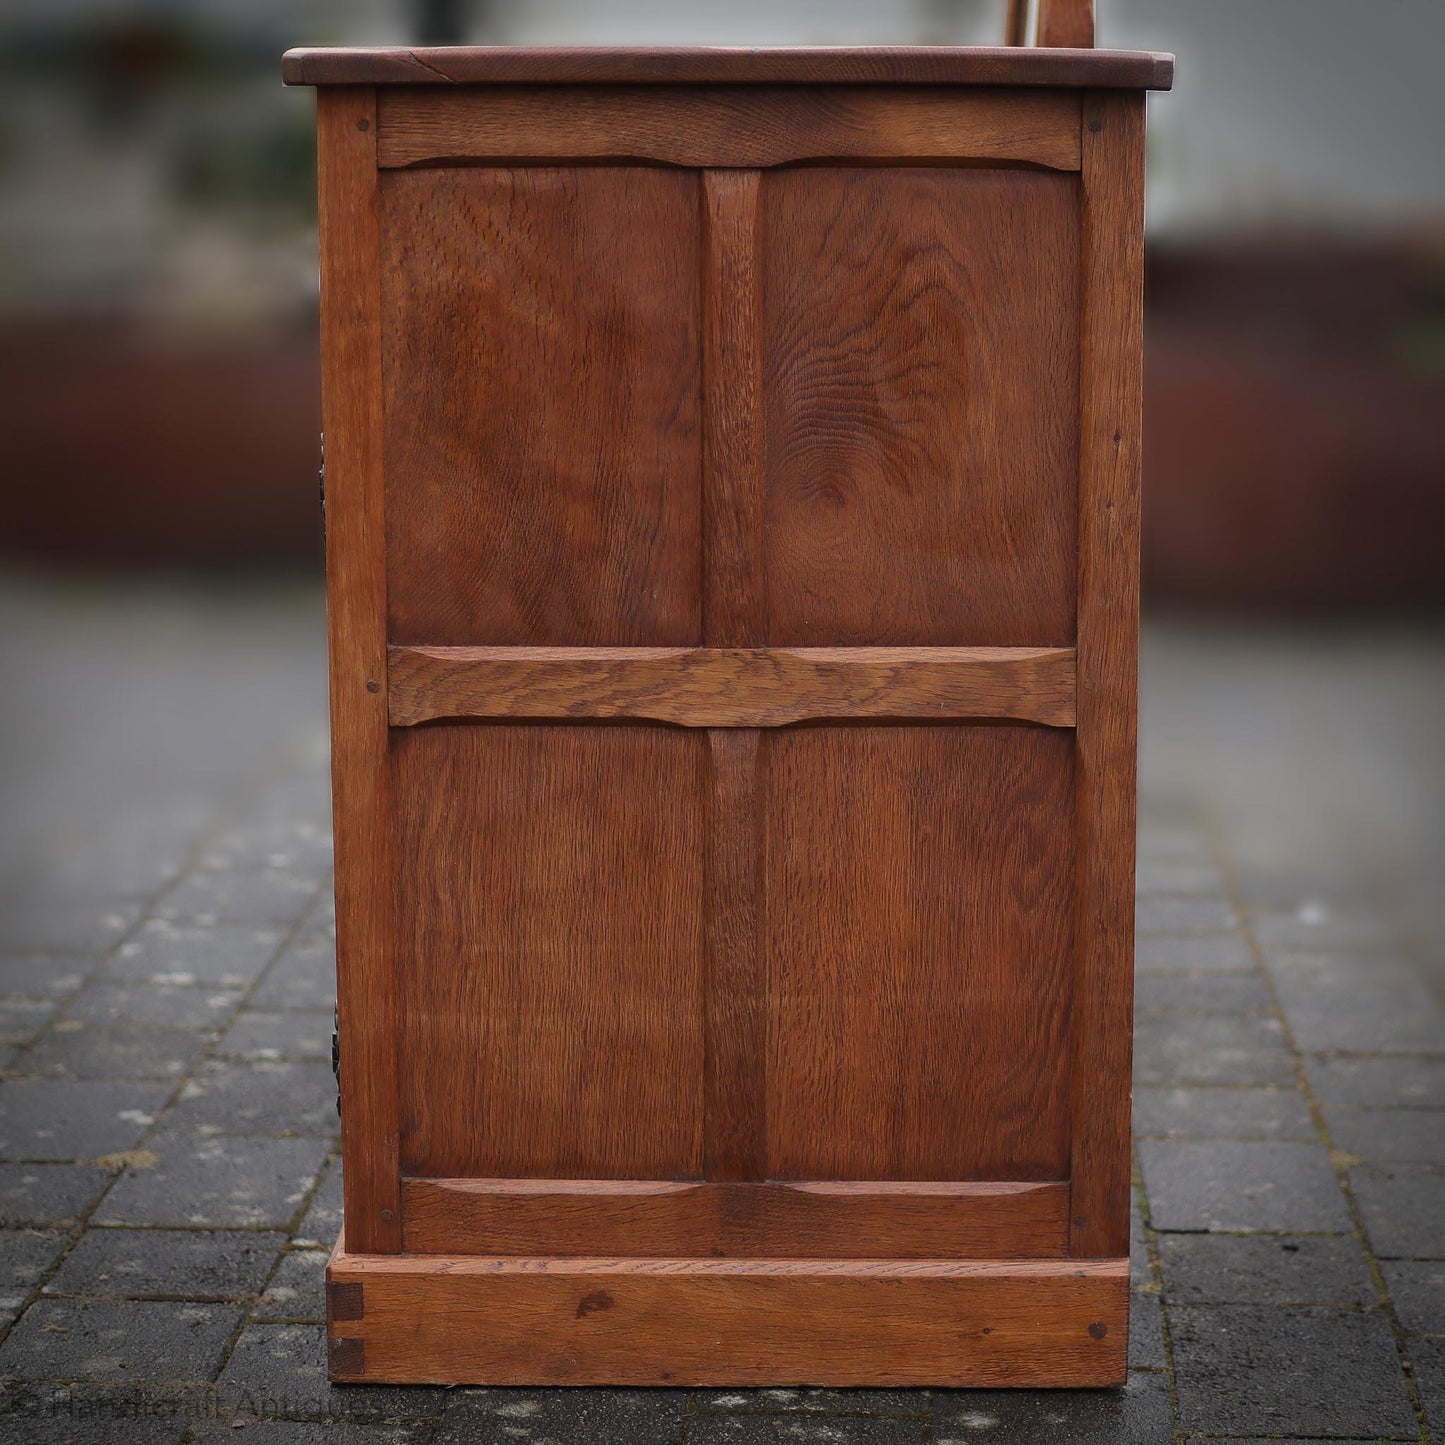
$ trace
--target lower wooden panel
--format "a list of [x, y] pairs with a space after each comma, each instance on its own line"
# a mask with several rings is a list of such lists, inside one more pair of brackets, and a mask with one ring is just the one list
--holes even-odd
[[1068, 1183], [712, 1183], [657, 1181], [448, 1179], [412, 1179], [403, 1181], [404, 1250], [428, 1255], [579, 1256], [638, 1257], [697, 1254], [733, 1258], [961, 1258], [1058, 1258], [1067, 1252]]
[[1011, 1261], [859, 1260], [541, 1259], [347, 1254], [339, 1243], [327, 1272], [329, 1371], [337, 1382], [523, 1385], [742, 1385], [1073, 1387], [1123, 1384], [1127, 1357], [1128, 1259]]

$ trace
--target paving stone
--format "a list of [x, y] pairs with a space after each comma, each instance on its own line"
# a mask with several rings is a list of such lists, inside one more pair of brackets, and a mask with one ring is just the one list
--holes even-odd
[[1137, 1082], [1171, 1085], [1184, 1083], [1278, 1085], [1292, 1085], [1295, 1081], [1294, 1066], [1277, 1019], [1258, 1015], [1209, 1015], [1157, 1014], [1141, 1016], [1136, 1022], [1134, 1072]]
[[220, 1055], [255, 1058], [320, 1058], [330, 1062], [335, 1015], [329, 1010], [316, 1010], [273, 1012], [245, 1009], [238, 1015], [217, 1046], [216, 1052]]
[[205, 986], [160, 985], [137, 982], [117, 983], [99, 981], [88, 984], [64, 1012], [66, 1017], [97, 1024], [114, 1024], [215, 1030], [228, 1022], [242, 996], [239, 991]]
[[1392, 1334], [1384, 1313], [1312, 1308], [1285, 1309], [1256, 1306], [1177, 1306], [1169, 1314], [1181, 1426], [1189, 1432], [1261, 1434], [1290, 1432], [1303, 1436], [1352, 1436], [1374, 1439], [1383, 1434], [1415, 1438], [1416, 1426]]
[[7, 899], [0, 908], [0, 947], [11, 953], [51, 953], [96, 958], [111, 949], [138, 920], [142, 911], [139, 903], [127, 900], [74, 899], [27, 891]]
[[0, 1373], [33, 1379], [207, 1380], [213, 1376], [239, 1319], [239, 1311], [229, 1305], [120, 1300], [40, 1299], [27, 1310], [0, 1348]]
[[1275, 1007], [1265, 976], [1261, 972], [1188, 974], [1175, 972], [1167, 974], [1138, 974], [1135, 981], [1135, 1011], [1145, 1013], [1167, 1011], [1230, 1014], [1253, 1012], [1270, 1013]]
[[255, 1008], [266, 1010], [315, 1009], [329, 1010], [335, 1006], [335, 959], [334, 942], [322, 939], [294, 945], [285, 951], [264, 977], [250, 1001]]
[[146, 922], [132, 939], [123, 944], [106, 966], [105, 976], [177, 984], [199, 983], [244, 988], [253, 983], [277, 952], [285, 936], [283, 929], [246, 924], [184, 925], [160, 917]]
[[1139, 1145], [1143, 1172], [1154, 1228], [1164, 1231], [1240, 1231], [1349, 1232], [1353, 1226], [1344, 1195], [1340, 1190], [1326, 1150], [1319, 1144], [1292, 1142], [1145, 1140]]
[[[689, 1445], [763, 1445], [767, 1442], [788, 1442], [792, 1445], [920, 1445], [929, 1440], [928, 1420], [894, 1416], [829, 1416], [746, 1412], [737, 1414], [701, 1413], [688, 1417], [686, 1435]], [[543, 1438], [567, 1443], [588, 1441], [598, 1437], [571, 1433], [560, 1435], [550, 1432]], [[464, 1438], [499, 1441], [515, 1437], [502, 1433]], [[679, 1438], [675, 1435], [649, 1435], [643, 1438], [662, 1441]]]
[[1224, 879], [1212, 861], [1195, 857], [1174, 858], [1163, 857], [1142, 850], [1136, 864], [1136, 892], [1140, 895], [1189, 895], [1222, 898], [1225, 893]]
[[1307, 1078], [1315, 1097], [1325, 1106], [1382, 1107], [1431, 1106], [1445, 1109], [1445, 1058], [1339, 1057], [1309, 1057], [1304, 1061]]
[[1128, 1359], [1129, 1369], [1164, 1369], [1166, 1364], [1161, 1295], [1151, 1286], [1134, 1292], [1130, 1296]]
[[812, 1414], [921, 1415], [931, 1410], [930, 1392], [918, 1389], [886, 1388], [839, 1389], [804, 1387], [772, 1387], [757, 1389], [700, 1389], [692, 1391], [692, 1409], [704, 1411], [753, 1412], [773, 1415]]
[[329, 1249], [340, 1233], [343, 1216], [343, 1183], [341, 1162], [338, 1158], [330, 1164], [299, 1226], [294, 1243], [321, 1247]]
[[72, 994], [100, 965], [99, 959], [74, 956], [60, 956], [23, 951], [0, 951], [0, 996], [36, 997]]
[[176, 1029], [131, 1028], [116, 1024], [99, 1024], [79, 1019], [65, 1019], [42, 1036], [24, 1055], [18, 1067], [26, 1075], [99, 1079], [179, 1079], [190, 1072], [212, 1038], [209, 1033]]
[[211, 1421], [198, 1426], [191, 1438], [192, 1445], [427, 1445], [431, 1423], [367, 1424], [354, 1421], [333, 1419], [326, 1421], [249, 1421], [240, 1432], [229, 1421]]
[[139, 1403], [125, 1396], [112, 1402], [70, 1398], [77, 1393], [66, 1388], [38, 1402], [34, 1410], [19, 1409], [9, 1414], [0, 1409], [0, 1445], [176, 1445], [185, 1430], [185, 1415], [166, 1411], [159, 1415], [141, 1412], [154, 1409], [154, 1402]]
[[0, 1226], [12, 1227], [56, 1226], [69, 1228], [89, 1210], [111, 1179], [110, 1172], [93, 1166], [50, 1163], [13, 1164], [0, 1164]]
[[334, 1138], [339, 1130], [335, 1080], [329, 1061], [212, 1060], [187, 1084], [167, 1123], [176, 1130], [191, 1129], [207, 1133], [276, 1135], [289, 1134]]
[[128, 1297], [153, 1296], [234, 1298], [258, 1292], [286, 1239], [279, 1233], [137, 1229], [88, 1229], [48, 1285], [46, 1293]]
[[[563, 1390], [537, 1389], [492, 1389], [459, 1391], [449, 1402], [432, 1445], [469, 1445], [492, 1441], [535, 1441], [537, 1445], [588, 1445], [595, 1441], [633, 1441], [664, 1442], [680, 1437], [687, 1394], [679, 1389], [584, 1388]], [[692, 1429], [688, 1438], [698, 1438]]]
[[1171, 1304], [1324, 1304], [1372, 1307], [1380, 1303], [1363, 1250], [1354, 1237], [1294, 1236], [1239, 1236], [1217, 1235], [1159, 1235], [1158, 1242], [1165, 1296]]
[[1006, 1442], [1010, 1445], [1166, 1445], [1174, 1439], [1167, 1380], [1162, 1374], [1133, 1372], [1123, 1390], [934, 1391], [934, 1445], [971, 1445], [978, 1440]]
[[287, 1252], [253, 1313], [257, 1319], [279, 1319], [322, 1322], [325, 1318], [324, 1275], [330, 1252], [320, 1249], [300, 1249]]
[[1440, 1053], [1445, 1050], [1445, 1013], [1414, 969], [1402, 960], [1295, 955], [1268, 965], [1298, 1049], [1307, 1052]]
[[300, 1417], [336, 1414], [355, 1420], [423, 1418], [440, 1414], [446, 1398], [444, 1389], [430, 1387], [332, 1386], [327, 1379], [325, 1329], [322, 1325], [261, 1323], [246, 1326], [219, 1380], [221, 1399], [241, 1412]]
[[1445, 1262], [1424, 1260], [1385, 1260], [1380, 1263], [1389, 1296], [1401, 1325], [1407, 1331], [1445, 1335]]
[[25, 1300], [60, 1255], [68, 1241], [66, 1235], [26, 1230], [4, 1230], [0, 1235], [0, 1329], [7, 1328], [19, 1312]]
[[328, 871], [332, 863], [333, 847], [330, 827], [308, 820], [269, 820], [230, 826], [206, 848], [201, 859], [201, 868], [265, 868], [292, 871]]
[[1258, 969], [1258, 963], [1246, 940], [1236, 931], [1206, 936], [1156, 937], [1144, 936], [1138, 938], [1135, 950], [1136, 970], [1141, 973], [1219, 973], [1252, 972]]
[[1189, 896], [1146, 896], [1137, 899], [1136, 914], [1136, 931], [1141, 936], [1164, 934], [1224, 934], [1238, 927], [1239, 919], [1234, 907], [1227, 899]]
[[1305, 1140], [1318, 1140], [1318, 1132], [1303, 1096], [1295, 1089], [1230, 1088], [1221, 1086], [1171, 1088], [1137, 1086], [1133, 1098], [1133, 1125], [1136, 1136], [1165, 1136]]
[[289, 1228], [328, 1153], [326, 1141], [305, 1139], [197, 1138], [167, 1133], [149, 1142], [157, 1161], [149, 1168], [131, 1168], [117, 1180], [94, 1217], [97, 1223], [212, 1227]]
[[158, 916], [178, 921], [207, 921], [291, 925], [301, 918], [315, 893], [319, 882], [313, 874], [284, 869], [267, 868], [263, 869], [199, 869], [190, 873], [165, 895], [155, 910]]
[[1352, 1167], [1349, 1172], [1352, 1189], [1372, 1251], [1382, 1258], [1445, 1258], [1445, 1171], [1431, 1165], [1402, 1163]]
[[1397, 945], [1392, 933], [1377, 915], [1354, 907], [1343, 907], [1313, 898], [1290, 910], [1257, 912], [1251, 918], [1251, 928], [1265, 954], [1322, 949], [1350, 951], [1361, 950], [1387, 950]]
[[1136, 1287], [1152, 1284], [1154, 1280], [1153, 1267], [1149, 1252], [1148, 1238], [1137, 1200], [1131, 1213], [1130, 1246], [1130, 1285]]
[[1407, 1350], [1425, 1416], [1437, 1440], [1445, 1433], [1445, 1339], [1413, 1337], [1407, 1342]]
[[1327, 1116], [1331, 1139], [1335, 1147], [1354, 1157], [1372, 1162], [1412, 1161], [1445, 1164], [1445, 1110], [1403, 1109], [1370, 1109], [1357, 1111], [1331, 1110]]
[[92, 1159], [134, 1147], [166, 1102], [173, 1086], [163, 1083], [137, 1081], [111, 1082], [10, 1078], [0, 1084], [0, 1155], [17, 1160]]
[[2, 998], [0, 1002], [0, 1043], [25, 1045], [35, 1039], [45, 1027], [56, 1011], [57, 1003], [54, 999], [36, 998]]

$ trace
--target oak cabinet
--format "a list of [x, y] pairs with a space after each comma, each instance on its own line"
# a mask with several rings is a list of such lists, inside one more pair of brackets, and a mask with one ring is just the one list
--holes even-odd
[[286, 76], [319, 86], [321, 241], [345, 1225], [327, 1284], [333, 1379], [491, 1383], [1105, 1384], [1123, 1380], [1126, 1357], [1143, 91], [1169, 83], [1168, 57], [1071, 50], [535, 51], [295, 51]]

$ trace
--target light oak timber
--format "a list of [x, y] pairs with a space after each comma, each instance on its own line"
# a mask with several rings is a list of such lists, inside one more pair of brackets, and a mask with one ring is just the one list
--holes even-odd
[[1075, 723], [1073, 648], [570, 648], [390, 647], [390, 723], [401, 727], [443, 718], [634, 718], [692, 727], [775, 727], [806, 720], [867, 718], [905, 720], [1003, 719], [1066, 728]]
[[341, 1080], [345, 1213], [355, 1246], [375, 1253], [401, 1247], [395, 985], [392, 973], [392, 800], [388, 765], [387, 618], [382, 449], [383, 443], [380, 246], [374, 91], [337, 89], [318, 96], [323, 424], [326, 437], [327, 526], [326, 530], [339, 1029], [345, 1060]]
[[348, 1382], [520, 1385], [764, 1385], [993, 1387], [1119, 1385], [1126, 1374], [1128, 1260], [728, 1260], [352, 1255], [340, 1243], [327, 1269], [328, 1339], [332, 1379]]
[[1076, 818], [1077, 833], [1072, 1045], [1072, 1255], [1110, 1257], [1127, 1251], [1129, 1210], [1139, 579], [1143, 260], [1144, 97], [1099, 93], [1086, 97], [1081, 212], [1083, 307], [1081, 327]]
[[1078, 92], [1058, 90], [968, 92], [944, 86], [896, 90], [862, 87], [576, 87], [518, 86], [441, 92], [398, 89], [380, 93], [378, 163], [389, 168], [462, 164], [527, 164], [642, 161], [681, 167], [764, 167], [833, 161], [918, 164], [976, 162], [1076, 171], [1080, 163]]
[[1067, 1182], [910, 1182], [708, 1183], [687, 1181], [406, 1179], [403, 1183], [406, 1252], [429, 1255], [611, 1256], [700, 1255], [733, 1258], [964, 1258], [1056, 1258], [1067, 1254]]
[[295, 85], [425, 86], [437, 90], [453, 85], [539, 84], [919, 84], [1170, 89], [1175, 57], [1165, 53], [1082, 49], [924, 46], [914, 47], [580, 47], [462, 46], [292, 49], [283, 58], [283, 81]]

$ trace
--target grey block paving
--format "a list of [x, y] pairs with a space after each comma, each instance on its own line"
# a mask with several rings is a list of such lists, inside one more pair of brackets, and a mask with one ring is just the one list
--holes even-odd
[[47, 1286], [47, 1293], [131, 1297], [155, 1296], [241, 1298], [260, 1290], [286, 1239], [279, 1233], [100, 1228], [87, 1231]]
[[154, 1381], [212, 1379], [241, 1315], [229, 1305], [120, 1300], [46, 1299], [33, 1303], [0, 1346], [0, 1373], [33, 1379]]
[[336, 1415], [354, 1419], [417, 1418], [439, 1415], [446, 1398], [445, 1390], [428, 1387], [394, 1387], [382, 1390], [366, 1387], [329, 1385], [326, 1376], [326, 1338], [321, 1325], [257, 1323], [246, 1327], [219, 1378], [222, 1399], [238, 1410], [292, 1417]]
[[1135, 1089], [1133, 1115], [1135, 1133], [1139, 1136], [1204, 1137], [1253, 1139], [1314, 1140], [1319, 1136], [1304, 1096], [1292, 1088], [1164, 1087], [1138, 1085]]
[[1304, 1061], [1307, 1080], [1316, 1098], [1327, 1108], [1333, 1105], [1349, 1107], [1428, 1107], [1445, 1108], [1445, 1056], [1437, 1057], [1309, 1057]]
[[1371, 1307], [1380, 1303], [1364, 1252], [1357, 1238], [1320, 1236], [1160, 1234], [1157, 1244], [1171, 1304], [1326, 1304]]
[[1371, 1249], [1382, 1258], [1445, 1258], [1445, 1169], [1430, 1165], [1401, 1163], [1384, 1165], [1365, 1165], [1349, 1169], [1350, 1181]]
[[1152, 1014], [1140, 1016], [1136, 1022], [1134, 1075], [1137, 1082], [1154, 1084], [1215, 1083], [1289, 1086], [1295, 1082], [1294, 1066], [1277, 1019], [1256, 1015]]
[[130, 1168], [113, 1186], [94, 1217], [97, 1223], [116, 1224], [287, 1229], [297, 1216], [328, 1153], [329, 1143], [323, 1140], [185, 1136], [166, 1133], [149, 1143], [157, 1161], [148, 1168]]
[[178, 1132], [186, 1130], [239, 1135], [295, 1134], [331, 1138], [338, 1132], [335, 1079], [328, 1059], [324, 1061], [214, 1060], [204, 1066], [188, 1084], [168, 1119], [168, 1126]]
[[[486, 1441], [555, 1441], [557, 1445], [587, 1445], [593, 1441], [670, 1441], [680, 1437], [687, 1395], [681, 1390], [654, 1389], [587, 1389], [568, 1391], [509, 1389], [459, 1391], [449, 1402], [434, 1445], [465, 1445]], [[701, 1436], [690, 1430], [688, 1438], [776, 1438], [771, 1436], [714, 1437], [704, 1424]]]
[[12, 1079], [0, 1083], [0, 1157], [13, 1160], [92, 1159], [133, 1148], [154, 1122], [173, 1089], [168, 1083], [136, 1081], [116, 1082]]
[[1329, 1156], [1322, 1144], [1291, 1142], [1145, 1140], [1140, 1145], [1143, 1173], [1155, 1227], [1167, 1231], [1240, 1231], [1349, 1232], [1353, 1226], [1344, 1196], [1339, 1189]]
[[0, 1227], [70, 1227], [92, 1207], [112, 1178], [111, 1172], [98, 1167], [52, 1163], [0, 1164]]
[[977, 1441], [1006, 1441], [1010, 1445], [1139, 1445], [1170, 1445], [1173, 1435], [1167, 1380], [1161, 1374], [1134, 1372], [1123, 1390], [1079, 1391], [952, 1391], [935, 1393], [935, 1445], [971, 1445]]
[[[1415, 784], [1384, 737], [1345, 749], [1361, 780], [1342, 797], [1252, 686], [1295, 669], [1307, 646], [1296, 638], [1255, 671], [1235, 666], [1247, 644], [1171, 633], [1147, 670], [1138, 878], [1136, 1131], [1142, 1180], [1130, 1237], [1132, 1375], [1125, 1391], [824, 1390], [444, 1390], [330, 1386], [325, 1379], [322, 1277], [341, 1223], [342, 1185], [329, 1058], [335, 958], [320, 596], [255, 607], [200, 598], [158, 612], [147, 727], [129, 730], [79, 708], [39, 792], [108, 800], [53, 857], [0, 829], [23, 871], [0, 872], [0, 1325], [0, 1428], [0, 1444], [163, 1445], [250, 1441], [268, 1445], [427, 1445], [465, 1442], [967, 1442], [1170, 1445], [1177, 1439], [1419, 1438], [1390, 1321], [1396, 1320], [1435, 1439], [1445, 1438], [1445, 1162], [1445, 1009], [1421, 962], [1445, 960], [1443, 941], [1397, 913], [1402, 867], [1445, 846], [1438, 829], [1391, 860], [1369, 858], [1364, 800], [1410, 797]], [[1379, 672], [1354, 686], [1336, 654], [1316, 663], [1308, 726], [1325, 727], [1360, 694], [1378, 700], [1371, 716], [1436, 717], [1441, 697], [1418, 685], [1445, 651], [1415, 656], [1400, 696], [1378, 699]], [[76, 697], [92, 695], [97, 637], [136, 639], [151, 624], [110, 597], [85, 618], [86, 646], [70, 653]], [[79, 604], [67, 598], [46, 648], [46, 686], [63, 691]], [[1361, 816], [1358, 836], [1328, 820]], [[143, 766], [126, 739], [144, 734]], [[47, 736], [41, 711], [26, 735]], [[1406, 939], [1434, 952], [1405, 956]]]

